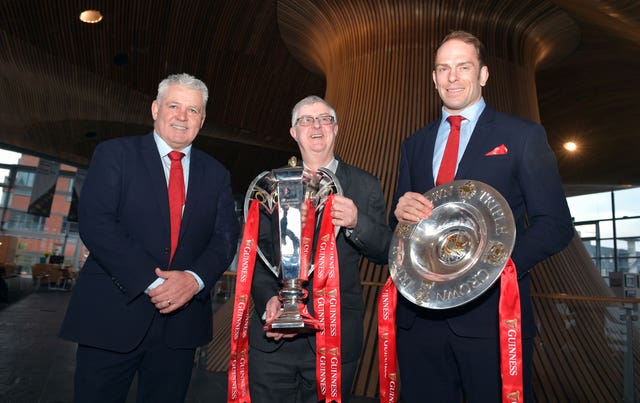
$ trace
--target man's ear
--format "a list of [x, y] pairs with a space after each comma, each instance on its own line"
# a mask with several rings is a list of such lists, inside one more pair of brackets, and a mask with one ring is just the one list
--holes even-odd
[[158, 114], [158, 105], [156, 100], [152, 101], [151, 110], [152, 115], [154, 122], [157, 118]]
[[290, 134], [293, 139], [297, 142], [298, 141], [297, 138], [297, 134], [296, 130], [292, 127], [290, 129]]
[[485, 86], [487, 82], [489, 77], [489, 73], [487, 65], [480, 68], [480, 84], [481, 86]]

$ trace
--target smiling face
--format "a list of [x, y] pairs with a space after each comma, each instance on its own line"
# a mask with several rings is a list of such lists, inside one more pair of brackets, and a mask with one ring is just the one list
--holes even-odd
[[[334, 153], [335, 140], [338, 132], [338, 125], [335, 123], [325, 124], [321, 124], [319, 119], [313, 119], [313, 123], [307, 126], [296, 123], [290, 130], [290, 134], [298, 144], [304, 163], [314, 170], [325, 166], [332, 160]], [[322, 102], [317, 102], [304, 105], [300, 107], [297, 113], [297, 118], [308, 117], [331, 116], [330, 108]]]
[[154, 129], [163, 140], [174, 150], [180, 150], [191, 144], [202, 127], [205, 119], [205, 114], [203, 96], [201, 91], [193, 89], [176, 84], [171, 84], [168, 88], [160, 100], [161, 101], [154, 100], [152, 104], [152, 114], [154, 121]]
[[433, 79], [436, 88], [443, 102], [445, 110], [452, 114], [457, 114], [467, 107], [479, 101], [482, 95], [482, 87], [486, 84], [489, 75], [487, 66], [480, 66], [478, 52], [474, 46], [457, 39], [451, 39], [441, 45], [436, 54], [435, 67], [433, 74]]

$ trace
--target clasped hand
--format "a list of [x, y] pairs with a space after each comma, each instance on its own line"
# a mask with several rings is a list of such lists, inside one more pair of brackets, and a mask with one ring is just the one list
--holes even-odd
[[177, 270], [162, 270], [156, 267], [155, 272], [157, 276], [164, 279], [164, 282], [152, 290], [148, 294], [151, 301], [162, 314], [167, 314], [175, 311], [186, 305], [198, 291], [199, 287], [197, 282], [193, 275], [183, 271]]

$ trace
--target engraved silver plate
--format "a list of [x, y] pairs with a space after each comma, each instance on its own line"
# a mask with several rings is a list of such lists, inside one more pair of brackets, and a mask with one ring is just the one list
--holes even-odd
[[478, 297], [494, 284], [499, 277], [513, 249], [515, 241], [515, 223], [509, 205], [499, 192], [485, 183], [471, 180], [457, 180], [433, 188], [424, 194], [434, 205], [431, 217], [414, 224], [398, 224], [392, 238], [389, 254], [389, 271], [395, 286], [406, 299], [420, 306], [435, 309], [448, 309], [462, 305]]

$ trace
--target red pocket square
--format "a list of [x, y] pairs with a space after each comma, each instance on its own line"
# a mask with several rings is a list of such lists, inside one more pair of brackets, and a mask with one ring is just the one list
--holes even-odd
[[507, 147], [503, 144], [500, 144], [502, 145], [496, 147], [492, 150], [485, 154], [486, 156], [503, 155], [508, 153], [508, 151]]

